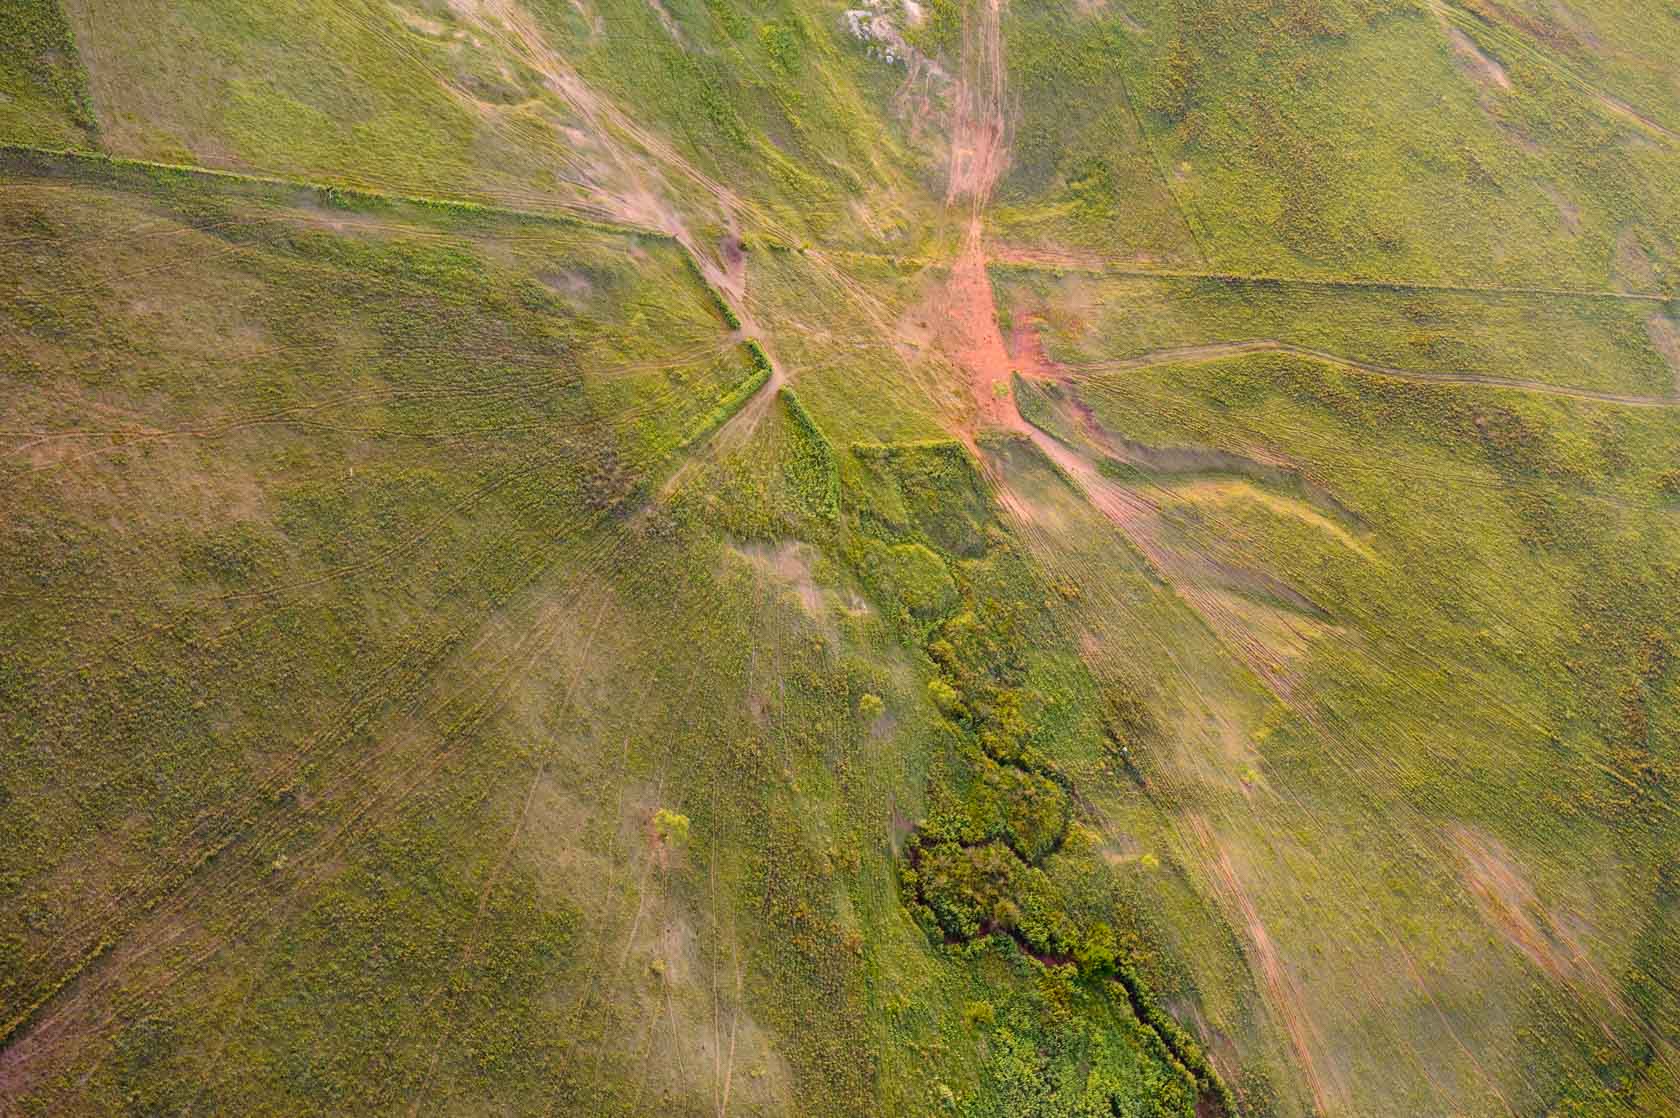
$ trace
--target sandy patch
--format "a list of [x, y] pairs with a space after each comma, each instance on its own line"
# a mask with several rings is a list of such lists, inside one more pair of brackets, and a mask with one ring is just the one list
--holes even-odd
[[1468, 36], [1456, 27], [1448, 25], [1445, 29], [1448, 42], [1462, 70], [1483, 88], [1510, 89], [1511, 83], [1503, 67], [1482, 52]]
[[1676, 397], [1680, 399], [1680, 324], [1660, 314], [1653, 314], [1647, 321], [1647, 332], [1653, 347], [1666, 361], [1673, 375], [1673, 389]]
[[731, 547], [733, 554], [747, 562], [759, 572], [770, 577], [785, 587], [807, 615], [817, 619], [829, 617], [829, 595], [815, 580], [813, 569], [815, 554], [808, 546], [794, 542], [788, 542], [774, 547], [756, 543]]
[[[1536, 967], [1558, 982], [1582, 991], [1591, 991], [1625, 1015], [1626, 1011], [1614, 986], [1591, 959], [1581, 939], [1577, 920], [1562, 917], [1545, 907], [1521, 871], [1511, 851], [1500, 840], [1477, 829], [1454, 824], [1447, 833], [1459, 855], [1463, 882], [1487, 922]], [[1612, 1035], [1608, 1024], [1603, 1025], [1607, 1037]]]

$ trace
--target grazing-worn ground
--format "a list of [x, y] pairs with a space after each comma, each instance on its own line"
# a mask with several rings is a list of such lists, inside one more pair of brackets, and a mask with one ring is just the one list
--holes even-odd
[[391, 0], [18, 0], [0, 13], [0, 1114], [1174, 1115], [1659, 1117], [1680, 1106], [1680, 133], [1680, 25], [1653, 3], [1366, 0], [1180, 4], [1079, 0]]

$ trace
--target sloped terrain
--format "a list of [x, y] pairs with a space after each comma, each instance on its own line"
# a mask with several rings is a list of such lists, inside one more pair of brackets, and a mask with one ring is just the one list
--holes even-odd
[[1660, 4], [1040, 0], [352, 0], [26, 0], [0, 13], [0, 1109], [4, 1114], [1361, 1115], [1665, 1116], [1680, 1106], [1680, 819], [1680, 23]]

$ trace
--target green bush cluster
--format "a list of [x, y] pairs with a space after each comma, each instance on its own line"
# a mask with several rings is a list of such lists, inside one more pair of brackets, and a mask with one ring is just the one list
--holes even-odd
[[930, 549], [919, 543], [888, 544], [877, 540], [868, 540], [862, 544], [859, 572], [865, 584], [883, 600], [898, 603], [913, 619], [924, 620], [941, 615], [958, 600], [957, 587], [943, 560]]
[[[1194, 1040], [1158, 1007], [1131, 963], [1135, 952], [1104, 919], [1078, 919], [1048, 866], [1061, 853], [1075, 810], [1071, 781], [1040, 747], [1049, 732], [1045, 700], [1031, 684], [1030, 654], [1051, 637], [1043, 589], [998, 523], [970, 458], [952, 443], [857, 447], [854, 455], [869, 465], [860, 494], [848, 502], [862, 539], [851, 542], [850, 558], [861, 579], [885, 601], [900, 603], [906, 634], [918, 640], [934, 672], [927, 688], [961, 759], [962, 779], [929, 793], [933, 808], [906, 840], [899, 879], [905, 902], [930, 939], [960, 954], [978, 954], [989, 947], [1024, 954], [1046, 970], [1097, 995], [1118, 994], [1142, 1024], [1143, 1043], [1189, 1085], [1235, 1114], [1231, 1098]], [[880, 568], [888, 555], [928, 572], [925, 582], [951, 585], [934, 610], [928, 597], [904, 592], [905, 577], [883, 578]], [[1141, 741], [1153, 728], [1147, 710], [1114, 696], [1111, 732]]]

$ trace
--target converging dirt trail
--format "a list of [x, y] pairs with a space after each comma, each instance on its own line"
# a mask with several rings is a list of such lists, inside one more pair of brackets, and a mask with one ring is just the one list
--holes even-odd
[[953, 263], [941, 305], [935, 309], [942, 317], [939, 342], [968, 378], [975, 406], [974, 422], [961, 435], [972, 445], [976, 429], [992, 426], [1025, 432], [1027, 428], [1014, 405], [1011, 392], [1011, 362], [997, 323], [993, 291], [987, 269], [982, 213], [997, 182], [1008, 163], [1006, 85], [1001, 29], [1002, 0], [977, 0], [964, 20], [962, 65], [953, 101], [946, 207], [966, 198], [970, 206], [961, 251]]
[[[1089, 456], [1025, 422], [1016, 405], [1012, 389], [1013, 362], [998, 325], [985, 248], [982, 213], [996, 183], [1008, 164], [1007, 91], [1001, 35], [1001, 0], [979, 0], [965, 23], [963, 65], [953, 116], [947, 207], [966, 197], [970, 207], [962, 246], [945, 287], [938, 342], [968, 379], [975, 408], [972, 423], [959, 433], [973, 447], [980, 428], [1002, 429], [1024, 435], [1073, 482], [1095, 509], [1111, 522], [1235, 654], [1282, 694], [1289, 688], [1274, 651], [1256, 635], [1251, 609], [1238, 611], [1233, 595], [1220, 588], [1235, 577], [1276, 582], [1260, 572], [1232, 572], [1202, 554], [1170, 543], [1157, 504], [1104, 476]], [[1237, 910], [1267, 997], [1299, 1061], [1316, 1107], [1325, 1114], [1338, 1090], [1322, 1072], [1314, 1054], [1324, 1043], [1304, 1010], [1303, 999], [1234, 870], [1205, 825], [1192, 818], [1216, 885]], [[1002, 504], [1030, 517], [1026, 499], [997, 477]], [[1277, 586], [1281, 596], [1288, 597], [1290, 588]]]
[[[1231, 592], [1233, 584], [1262, 584], [1277, 597], [1289, 601], [1295, 592], [1261, 572], [1231, 570], [1192, 550], [1170, 544], [1156, 503], [1102, 475], [1092, 459], [1025, 422], [1015, 403], [1012, 380], [1015, 367], [998, 324], [985, 247], [983, 211], [996, 182], [1008, 164], [1007, 90], [1001, 35], [1001, 0], [984, 0], [969, 10], [977, 15], [965, 25], [963, 66], [953, 114], [947, 206], [964, 197], [970, 204], [964, 239], [944, 290], [931, 309], [938, 318], [937, 342], [968, 380], [974, 409], [970, 421], [957, 432], [973, 448], [980, 429], [1005, 430], [1026, 436], [1071, 479], [1088, 501], [1118, 528], [1170, 587], [1205, 620], [1226, 646], [1280, 694], [1288, 692], [1290, 681], [1279, 654], [1254, 633], [1253, 616], [1268, 607], [1238, 603]], [[1005, 502], [1018, 510], [1026, 507], [1020, 494], [1004, 492]]]
[[967, 373], [976, 409], [976, 427], [997, 427], [1025, 432], [1029, 430], [1014, 404], [1011, 385], [1012, 364], [997, 323], [993, 291], [987, 268], [980, 217], [971, 218], [962, 251], [953, 265], [945, 296], [942, 340], [959, 367]]
[[971, 215], [977, 219], [1008, 162], [1005, 64], [1002, 45], [1001, 22], [1003, 0], [980, 0], [968, 10], [978, 13], [978, 19], [964, 20], [962, 68], [955, 94], [950, 163], [946, 197], [947, 207], [962, 197], [970, 198]]
[[[618, 199], [622, 219], [649, 225], [672, 236], [688, 254], [706, 282], [739, 322], [738, 335], [758, 343], [771, 370], [765, 384], [707, 442], [728, 444], [755, 427], [788, 378], [746, 302], [746, 272], [738, 234], [743, 213], [786, 239], [798, 239], [755, 206], [695, 167], [667, 141], [637, 124], [630, 116], [597, 92], [548, 42], [518, 0], [477, 0], [477, 19], [485, 32], [508, 43], [545, 78], [546, 84], [582, 118], [610, 156], [621, 177], [616, 191], [603, 189], [604, 197]], [[671, 186], [671, 178], [690, 180], [708, 198], [727, 233], [721, 245], [702, 245], [676, 203], [677, 193]], [[697, 460], [691, 455], [664, 485], [661, 495], [669, 495], [687, 476]], [[670, 19], [661, 7], [661, 19]]]

